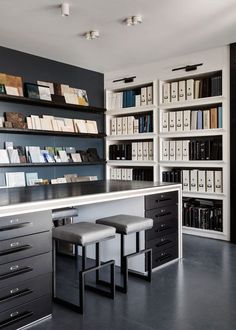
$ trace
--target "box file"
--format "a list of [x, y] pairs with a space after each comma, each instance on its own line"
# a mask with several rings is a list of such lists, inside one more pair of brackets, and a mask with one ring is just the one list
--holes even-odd
[[187, 110], [185, 111], [184, 112], [184, 131], [189, 131], [190, 129], [191, 114], [191, 110]]
[[183, 111], [177, 111], [176, 114], [176, 130], [179, 131], [183, 131]]
[[123, 135], [127, 135], [128, 133], [128, 120], [127, 119], [129, 118], [125, 117], [122, 117], [122, 133]]
[[162, 115], [162, 132], [168, 132], [169, 130], [169, 120], [168, 122], [169, 113], [167, 112], [163, 112]]
[[130, 181], [134, 180], [133, 179], [133, 169], [132, 168], [128, 168], [127, 170], [126, 168], [126, 179]]
[[146, 87], [142, 87], [141, 90], [141, 103], [142, 107], [143, 105], [147, 105], [147, 88]]
[[116, 168], [110, 168], [110, 176], [111, 180], [116, 180]]
[[214, 171], [206, 171], [206, 191], [209, 193], [213, 193], [214, 191]]
[[190, 173], [190, 190], [194, 192], [197, 192], [198, 188], [198, 170], [191, 170]]
[[173, 112], [173, 111], [169, 113], [169, 131], [175, 131], [176, 129], [176, 112]]
[[116, 171], [116, 180], [121, 180], [122, 179], [121, 168], [117, 168]]
[[126, 170], [127, 169], [123, 168], [121, 170], [121, 178], [122, 180], [126, 180]]
[[183, 141], [178, 141], [180, 140], [176, 141], [176, 161], [182, 161], [183, 159], [183, 152], [182, 147], [183, 149]]
[[144, 161], [148, 161], [149, 160], [148, 153], [148, 142], [143, 142], [143, 159]]
[[183, 170], [182, 174], [183, 190], [184, 191], [189, 191], [190, 189], [190, 171], [188, 170]]
[[137, 145], [138, 150], [137, 151], [137, 160], [139, 161], [143, 160], [143, 142], [138, 142]]
[[192, 79], [188, 79], [186, 83], [187, 87], [186, 85], [187, 93], [187, 100], [193, 100], [194, 98], [194, 80]]
[[138, 107], [141, 105], [141, 95], [135, 95], [135, 106]]
[[162, 144], [162, 160], [169, 160], [169, 141], [163, 141]]
[[138, 159], [138, 146], [137, 142], [132, 142], [132, 159], [133, 161], [137, 161]]
[[148, 160], [153, 160], [153, 142], [148, 142]]
[[171, 102], [170, 93], [170, 83], [164, 83], [163, 86], [163, 101], [164, 105], [165, 103], [169, 103]]
[[139, 132], [139, 119], [134, 119], [133, 122], [133, 132], [134, 134], [138, 134]]
[[214, 187], [215, 193], [221, 193], [223, 192], [222, 179], [222, 171], [215, 171], [215, 178], [214, 182], [215, 186]]
[[197, 128], [197, 121], [198, 111], [191, 111], [191, 130], [196, 130]]
[[183, 140], [183, 148], [182, 146], [183, 150], [183, 161], [189, 161], [189, 147], [190, 141], [188, 140]]
[[121, 135], [122, 133], [122, 118], [120, 117], [118, 117], [116, 121], [117, 123], [117, 129], [116, 132], [117, 130], [117, 135]]
[[169, 160], [174, 161], [175, 161], [175, 141], [170, 141], [169, 144]]
[[186, 82], [184, 79], [183, 81], [179, 81], [179, 101], [185, 101], [186, 99]]
[[178, 82], [172, 82], [171, 85], [171, 102], [177, 102], [178, 100]]
[[127, 129], [127, 133], [129, 134], [133, 134], [134, 116], [128, 116], [127, 123], [128, 128]]
[[116, 118], [112, 118], [111, 121], [111, 135], [116, 135], [117, 134], [116, 131], [116, 127], [117, 123], [116, 122]]
[[201, 192], [205, 192], [206, 190], [206, 171], [204, 170], [199, 170], [198, 175], [198, 191]]
[[147, 89], [147, 103], [148, 105], [152, 105], [153, 103], [153, 86], [148, 86]]

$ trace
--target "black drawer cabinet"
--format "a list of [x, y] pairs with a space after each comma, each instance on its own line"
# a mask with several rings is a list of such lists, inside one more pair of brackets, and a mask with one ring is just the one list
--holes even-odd
[[0, 240], [4, 240], [23, 236], [51, 230], [52, 225], [51, 217], [51, 212], [49, 211], [39, 212], [25, 214], [17, 216], [9, 216], [0, 218]]
[[42, 296], [47, 295], [51, 295], [52, 285], [52, 278], [51, 273], [47, 273], [49, 274], [42, 275], [29, 280], [28, 281], [18, 282], [15, 284], [3, 289], [0, 289], [0, 313], [6, 310], [16, 307], [29, 301], [30, 300], [34, 300]]
[[9, 330], [15, 330], [27, 324], [31, 323], [48, 315], [51, 313], [51, 296], [44, 296], [39, 299], [27, 303], [11, 309], [0, 314], [0, 329]]
[[168, 262], [174, 259], [178, 258], [178, 192], [170, 192], [166, 193], [147, 196], [145, 196], [145, 216], [154, 220], [153, 227], [145, 232], [145, 242], [146, 248], [152, 248], [153, 254], [153, 269]]
[[52, 286], [52, 239], [51, 235], [52, 221], [51, 211], [43, 211], [39, 212], [31, 213], [15, 216], [0, 217], [0, 329], [17, 329], [44, 317], [51, 314]]
[[3, 241], [0, 241], [0, 264], [8, 263], [17, 260], [41, 254], [48, 252], [52, 250], [51, 236], [51, 232], [46, 232], [33, 235], [25, 236]]

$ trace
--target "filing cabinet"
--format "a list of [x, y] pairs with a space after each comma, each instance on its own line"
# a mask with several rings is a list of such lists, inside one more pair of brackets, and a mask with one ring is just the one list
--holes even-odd
[[146, 248], [152, 248], [153, 254], [153, 268], [155, 268], [177, 258], [178, 258], [178, 192], [166, 192], [168, 193], [154, 194], [156, 195], [145, 196], [145, 217], [153, 219], [153, 227], [145, 232], [145, 240]]
[[32, 322], [51, 314], [52, 288], [52, 247], [51, 230], [52, 226], [51, 211], [44, 211], [40, 212], [30, 213], [17, 216], [9, 216], [0, 218], [0, 328], [9, 330], [12, 329], [17, 329]]

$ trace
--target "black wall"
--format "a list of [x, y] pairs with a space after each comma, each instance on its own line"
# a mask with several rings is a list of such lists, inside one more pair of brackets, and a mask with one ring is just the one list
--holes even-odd
[[[73, 87], [87, 90], [90, 106], [104, 107], [104, 75], [100, 73], [73, 66], [6, 48], [0, 46], [0, 72], [22, 76], [24, 82], [31, 82], [35, 83], [39, 80], [67, 84]], [[47, 146], [72, 146], [83, 150], [89, 147], [96, 147], [101, 158], [103, 158], [104, 152], [102, 140], [92, 139], [82, 139], [74, 137], [33, 136], [29, 135], [0, 134], [0, 148], [4, 148], [4, 141], [11, 141], [16, 145], [38, 145], [42, 147]], [[33, 114], [41, 115], [44, 114], [50, 114], [58, 117], [75, 118], [95, 119], [98, 123], [99, 132], [103, 132], [104, 127], [103, 116], [96, 114], [84, 114], [74, 111], [32, 106], [28, 105], [0, 102], [0, 117], [4, 112], [11, 111], [20, 112], [27, 116]], [[4, 168], [0, 168], [0, 172], [12, 171], [38, 172], [40, 177], [49, 178], [49, 179], [62, 176], [67, 173], [76, 173], [80, 175], [97, 175], [99, 179], [103, 179], [104, 175], [104, 166], [83, 166], [79, 167], [71, 166], [66, 167], [24, 168], [20, 169]]]
[[236, 43], [230, 45], [230, 192], [231, 206], [230, 210], [231, 216], [231, 241], [236, 243]]

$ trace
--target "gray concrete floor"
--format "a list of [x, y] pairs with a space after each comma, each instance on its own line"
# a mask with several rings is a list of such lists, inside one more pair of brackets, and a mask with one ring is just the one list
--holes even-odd
[[37, 330], [43, 329], [48, 330], [95, 330], [99, 329], [106, 330], [149, 330], [153, 329], [164, 330], [186, 330], [197, 329], [231, 330], [236, 329], [236, 245], [225, 242], [184, 235], [184, 257], [182, 261], [176, 262], [155, 272], [153, 276], [153, 282], [149, 284], [132, 278], [129, 283], [129, 291], [127, 295], [117, 293], [115, 301], [86, 292], [86, 310], [83, 316], [59, 306], [53, 306], [53, 318], [31, 328]]

